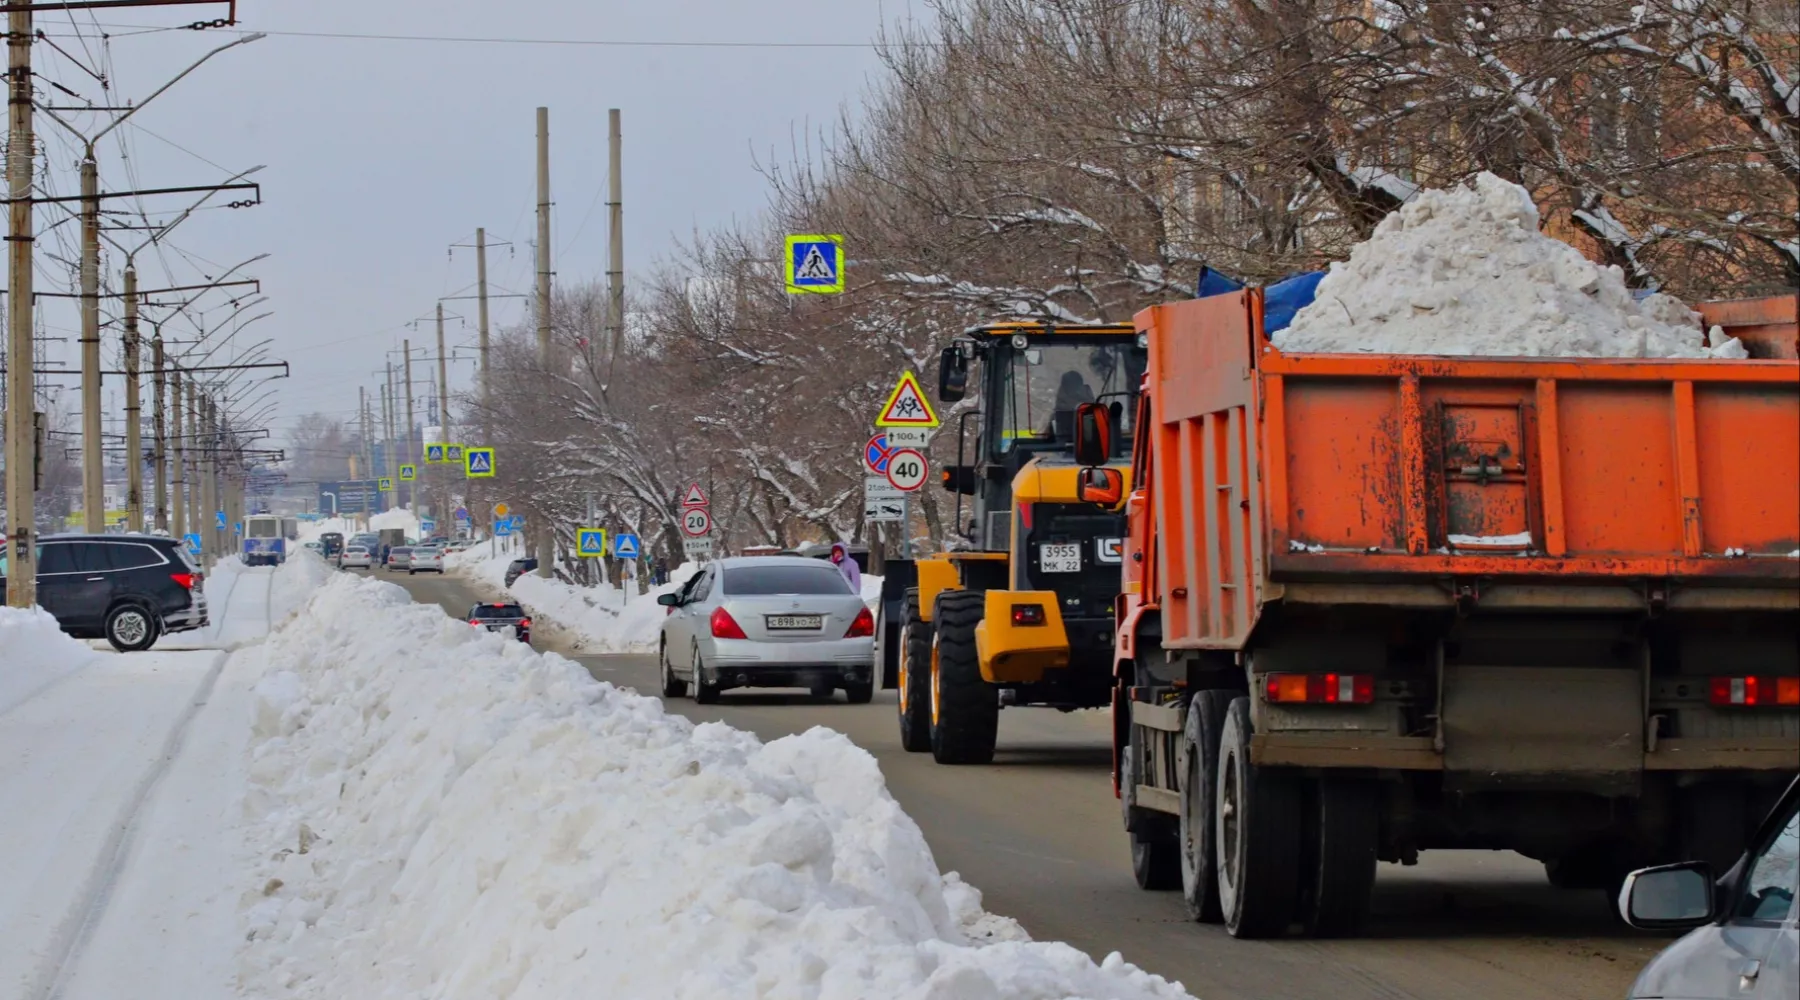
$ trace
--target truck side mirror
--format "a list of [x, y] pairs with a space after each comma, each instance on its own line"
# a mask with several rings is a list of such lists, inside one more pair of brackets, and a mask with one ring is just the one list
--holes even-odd
[[977, 479], [974, 466], [968, 465], [951, 465], [940, 470], [942, 487], [948, 492], [973, 496], [977, 491]]
[[968, 362], [956, 345], [952, 345], [943, 349], [940, 355], [938, 397], [945, 402], [959, 402], [966, 394], [968, 374]]
[[1078, 499], [1082, 502], [1110, 508], [1119, 506], [1123, 495], [1123, 476], [1119, 470], [1105, 467], [1091, 467], [1080, 470], [1077, 487]]
[[1107, 462], [1112, 453], [1111, 415], [1106, 408], [1096, 403], [1082, 403], [1077, 406], [1075, 417], [1075, 453], [1077, 462], [1084, 466], [1099, 466]]

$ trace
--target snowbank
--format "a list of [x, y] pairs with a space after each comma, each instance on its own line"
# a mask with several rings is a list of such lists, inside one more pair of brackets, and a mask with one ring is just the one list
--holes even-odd
[[375, 532], [386, 529], [402, 529], [408, 539], [416, 539], [420, 537], [421, 528], [419, 518], [407, 507], [395, 507], [370, 516], [368, 531]]
[[655, 652], [666, 610], [655, 602], [658, 595], [675, 590], [699, 570], [698, 564], [685, 563], [670, 573], [671, 582], [626, 600], [625, 592], [612, 584], [585, 588], [531, 573], [520, 577], [507, 589], [504, 580], [505, 569], [519, 555], [503, 551], [489, 557], [487, 544], [479, 544], [470, 549], [447, 557], [447, 570], [481, 582], [497, 590], [505, 590], [535, 616], [541, 616], [571, 635], [578, 650], [585, 653], [640, 653]]
[[92, 665], [102, 654], [63, 633], [54, 617], [40, 608], [19, 609], [0, 606], [0, 714], [22, 702], [47, 686], [81, 668]]
[[1064, 943], [1030, 943], [1015, 923], [981, 912], [976, 891], [938, 870], [918, 828], [889, 795], [873, 757], [823, 728], [763, 745], [748, 733], [665, 714], [660, 702], [596, 681], [572, 662], [461, 625], [388, 584], [340, 574], [317, 593], [299, 618], [263, 645], [246, 805], [254, 893], [246, 910], [242, 985], [246, 994], [271, 997], [634, 998], [713, 1000], [742, 997], [908, 1000], [1186, 997], [1179, 988], [1110, 956], [1100, 965]]
[[1699, 316], [1676, 299], [1659, 293], [1634, 302], [1618, 267], [1601, 267], [1584, 258], [1575, 248], [1538, 232], [1539, 214], [1525, 188], [1484, 171], [1468, 186], [1426, 191], [1381, 222], [1369, 240], [1355, 247], [1347, 263], [1334, 263], [1318, 287], [1316, 299], [1271, 339], [1286, 351], [1466, 355], [1608, 357], [1746, 357], [1736, 338], [1717, 343], [1710, 353], [1702, 343]]
[[312, 593], [335, 574], [320, 556], [301, 549], [278, 567], [246, 567], [236, 555], [220, 560], [206, 575], [203, 586], [211, 625], [200, 631], [174, 634], [159, 641], [156, 648], [210, 648], [233, 649], [263, 638], [276, 626], [299, 610]]

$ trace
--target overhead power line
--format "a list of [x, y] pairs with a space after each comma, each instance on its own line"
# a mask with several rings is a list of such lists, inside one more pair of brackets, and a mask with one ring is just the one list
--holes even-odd
[[[761, 49], [868, 49], [884, 47], [911, 47], [927, 43], [916, 42], [882, 43], [873, 42], [686, 40], [674, 39], [576, 39], [487, 36], [464, 36], [276, 30], [263, 30], [268, 36], [332, 40], [389, 41], [468, 44], [530, 45], [576, 47], [641, 48]], [[180, 29], [142, 25], [107, 24], [102, 26], [109, 30], [154, 32]]]

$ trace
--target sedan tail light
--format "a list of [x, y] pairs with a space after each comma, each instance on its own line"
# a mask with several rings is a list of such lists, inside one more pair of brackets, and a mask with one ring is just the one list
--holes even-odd
[[1374, 679], [1372, 675], [1327, 673], [1320, 674], [1277, 673], [1265, 677], [1265, 699], [1272, 703], [1345, 704], [1368, 704], [1373, 702]]
[[170, 574], [171, 579], [180, 585], [185, 589], [192, 590], [196, 584], [198, 578], [196, 573], [174, 573]]
[[1710, 679], [1709, 702], [1715, 706], [1800, 706], [1800, 677], [1748, 676], [1733, 677], [1715, 676]]
[[860, 609], [845, 635], [845, 638], [869, 637], [874, 635], [874, 619], [870, 610], [865, 607]]
[[714, 638], [727, 639], [747, 639], [746, 635], [740, 626], [724, 607], [718, 607], [712, 614], [710, 618], [710, 625], [711, 633]]

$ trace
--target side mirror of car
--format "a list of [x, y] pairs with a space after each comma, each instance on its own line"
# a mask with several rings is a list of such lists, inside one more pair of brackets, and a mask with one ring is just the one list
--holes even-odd
[[1084, 466], [1102, 466], [1112, 454], [1112, 437], [1111, 416], [1107, 408], [1096, 403], [1082, 403], [1077, 406], [1075, 416], [1075, 451], [1077, 462]]
[[1690, 929], [1711, 922], [1715, 913], [1714, 876], [1706, 862], [1686, 862], [1635, 871], [1625, 878], [1618, 901], [1619, 913], [1626, 923], [1635, 928], [1652, 930]]
[[1078, 499], [1082, 502], [1110, 508], [1117, 507], [1122, 500], [1124, 484], [1120, 470], [1104, 467], [1090, 467], [1080, 470], [1077, 487]]
[[657, 604], [666, 607], [675, 607], [680, 605], [681, 601], [681, 595], [677, 592], [672, 592], [657, 595]]
[[968, 374], [968, 362], [956, 345], [951, 345], [940, 352], [938, 397], [945, 402], [959, 402], [966, 394]]
[[974, 466], [968, 465], [951, 465], [940, 470], [942, 487], [948, 492], [969, 495], [977, 493], [977, 478]]

